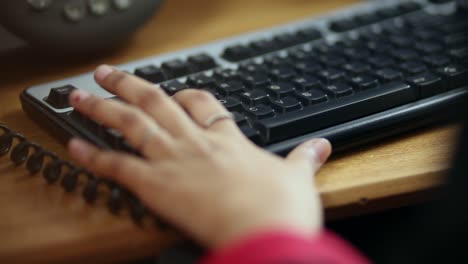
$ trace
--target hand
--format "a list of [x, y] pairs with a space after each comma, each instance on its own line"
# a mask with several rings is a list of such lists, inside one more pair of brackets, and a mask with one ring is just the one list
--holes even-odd
[[[101, 150], [79, 139], [73, 139], [69, 144], [69, 151], [79, 163], [94, 173], [118, 182], [135, 193], [147, 207], [186, 232], [205, 246], [219, 247], [255, 232], [273, 229], [289, 229], [311, 236], [322, 228], [322, 207], [314, 183], [314, 175], [330, 155], [331, 147], [328, 141], [321, 139], [309, 141], [298, 147], [285, 158], [278, 157], [259, 148], [245, 138], [222, 105], [209, 93], [197, 90], [185, 90], [172, 97], [167, 96], [164, 91], [141, 79], [107, 66], [100, 66], [95, 74], [95, 79], [103, 88], [123, 99], [126, 103], [115, 100], [105, 100], [82, 91], [75, 91], [70, 98], [71, 105], [77, 110], [106, 126], [120, 131], [130, 143], [143, 154], [144, 158], [118, 152]], [[210, 118], [213, 124], [205, 124]]]

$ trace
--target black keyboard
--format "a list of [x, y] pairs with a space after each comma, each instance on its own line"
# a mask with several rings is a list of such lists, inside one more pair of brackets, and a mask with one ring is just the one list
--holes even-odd
[[[117, 67], [161, 86], [170, 96], [189, 87], [210, 91], [233, 114], [237, 123], [245, 135], [258, 145], [276, 153], [284, 154], [303, 141], [315, 137], [328, 137], [338, 150], [373, 141], [422, 126], [451, 119], [468, 91], [468, 16], [457, 12], [454, 1], [374, 1], [358, 5], [322, 18], [314, 18], [185, 50], [132, 62]], [[29, 88], [22, 93], [21, 98], [24, 110], [34, 119], [64, 140], [74, 136], [83, 137], [105, 148], [133, 151], [117, 131], [103, 127], [81, 115], [68, 106], [68, 96], [73, 89], [79, 88], [109, 99], [115, 97], [94, 84], [91, 72], [83, 75]]]

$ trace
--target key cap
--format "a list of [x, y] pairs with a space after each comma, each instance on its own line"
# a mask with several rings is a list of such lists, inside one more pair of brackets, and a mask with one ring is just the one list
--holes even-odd
[[360, 48], [346, 48], [345, 50], [344, 48], [343, 54], [350, 59], [355, 60], [363, 60], [369, 58], [371, 55], [370, 51], [366, 49]]
[[326, 94], [322, 91], [318, 89], [312, 89], [310, 90], [297, 92], [296, 97], [301, 101], [302, 105], [307, 106], [321, 103], [329, 101], [328, 100], [328, 95]]
[[248, 88], [253, 89], [264, 88], [268, 86], [271, 82], [268, 76], [264, 74], [252, 74], [254, 75], [249, 75], [244, 78], [244, 82]]
[[48, 96], [46, 100], [49, 104], [55, 108], [60, 109], [66, 108], [69, 107], [69, 97], [72, 92], [77, 88], [71, 85], [66, 85], [64, 86], [50, 89], [49, 95]]
[[192, 70], [192, 72], [199, 72], [211, 69], [217, 67], [217, 65], [214, 59], [209, 55], [205, 53], [195, 55], [191, 56], [188, 57], [188, 61]]
[[255, 89], [255, 90], [245, 92], [240, 94], [241, 101], [245, 104], [249, 106], [252, 106], [262, 104], [266, 104], [269, 102], [268, 95], [265, 91], [259, 89]]
[[208, 76], [204, 74], [200, 74], [198, 75], [194, 75], [190, 76], [187, 80], [187, 85], [194, 88], [214, 88], [216, 87], [216, 83], [214, 79], [214, 78]]
[[376, 88], [379, 86], [379, 81], [374, 77], [372, 77], [368, 75], [361, 75], [351, 78], [349, 82], [352, 87], [357, 90], [364, 90]]
[[407, 79], [408, 83], [418, 88], [420, 98], [424, 98], [444, 92], [445, 90], [441, 77], [438, 76], [429, 72], [425, 72], [425, 73], [420, 74], [410, 77]]
[[428, 56], [423, 57], [423, 61], [427, 64], [432, 67], [441, 67], [449, 64], [450, 62], [450, 58], [447, 57], [442, 55], [432, 55]]
[[282, 34], [275, 35], [273, 38], [274, 41], [277, 42], [278, 46], [284, 48], [285, 48], [297, 45], [303, 43], [304, 40], [300, 38], [297, 34], [289, 33], [280, 33]]
[[384, 68], [377, 71], [376, 71], [375, 75], [379, 78], [381, 82], [388, 82], [398, 80], [403, 80], [403, 74], [399, 71], [392, 68]]
[[166, 83], [161, 84], [161, 88], [169, 95], [171, 96], [177, 93], [178, 92], [188, 88], [188, 86], [187, 85], [182, 83], [177, 80], [173, 80]]
[[307, 62], [300, 62], [295, 65], [295, 68], [300, 74], [305, 75], [311, 75], [315, 74], [319, 71], [323, 69], [323, 67], [318, 63], [310, 61], [305, 61]]
[[467, 84], [468, 82], [468, 70], [464, 67], [457, 65], [452, 64], [447, 66], [437, 69], [437, 73], [439, 73], [444, 78], [445, 82], [445, 88], [448, 90], [457, 88]]
[[425, 42], [423, 43], [419, 43], [415, 45], [415, 49], [423, 53], [428, 55], [431, 54], [442, 51], [442, 46], [438, 44], [429, 42]]
[[325, 104], [320, 104], [304, 108], [302, 111], [280, 115], [274, 118], [269, 118], [262, 120], [254, 121], [254, 127], [258, 129], [262, 137], [267, 144], [315, 131], [364, 116], [379, 112], [404, 104], [414, 101], [418, 98], [416, 89], [400, 81], [384, 84], [378, 89], [372, 89], [338, 100], [331, 101]]
[[270, 75], [270, 76], [274, 81], [278, 82], [283, 81], [287, 81], [293, 79], [295, 76], [296, 78], [296, 72], [289, 67], [281, 67], [271, 70]]
[[259, 105], [250, 107], [245, 109], [245, 113], [251, 118], [254, 120], [259, 120], [275, 116], [275, 112], [274, 111], [271, 107], [266, 105], [261, 104]]
[[283, 113], [290, 112], [302, 109], [302, 107], [301, 102], [296, 99], [296, 98], [290, 96], [285, 98], [277, 99], [273, 100], [271, 103], [272, 108], [278, 113]]
[[305, 28], [301, 29], [296, 32], [296, 36], [304, 42], [307, 42], [312, 41], [318, 39], [322, 37], [322, 33], [317, 29], [313, 27], [308, 27], [310, 28]]
[[215, 70], [213, 76], [217, 81], [222, 82], [227, 82], [237, 80], [241, 81], [241, 76], [239, 72], [235, 70], [231, 69], [217, 69], [219, 70]]
[[137, 68], [136, 68], [134, 73], [135, 75], [148, 81], [154, 83], [158, 83], [162, 82], [166, 80], [166, 77], [163, 72], [160, 68], [152, 65], [151, 65], [143, 67]]
[[353, 94], [353, 88], [343, 83], [335, 83], [337, 84], [328, 85], [324, 87], [324, 91], [332, 97], [338, 98], [351, 95]]
[[248, 125], [248, 122], [246, 116], [238, 112], [234, 111], [233, 113], [232, 111], [233, 117], [233, 118], [236, 123], [239, 127], [246, 126]]
[[329, 68], [329, 69], [322, 70], [318, 72], [317, 76], [326, 84], [331, 84], [329, 83], [337, 82], [343, 80], [346, 76], [346, 75], [345, 71], [338, 69], [333, 68]]
[[466, 65], [468, 60], [468, 48], [459, 48], [461, 49], [457, 49], [451, 50], [449, 51], [449, 55], [452, 56], [457, 63], [464, 64]]
[[263, 141], [258, 131], [249, 126], [243, 126], [241, 127], [240, 128], [241, 132], [250, 140], [254, 143], [260, 146], [264, 145], [263, 144]]
[[168, 79], [172, 79], [180, 77], [187, 75], [191, 73], [191, 71], [188, 64], [182, 60], [176, 59], [177, 60], [168, 61], [161, 64], [162, 68], [165, 74], [168, 78]]
[[399, 68], [409, 75], [415, 75], [419, 73], [425, 72], [428, 69], [426, 65], [420, 62], [416, 61], [410, 61], [402, 64], [401, 64]]
[[238, 94], [245, 91], [245, 85], [240, 81], [228, 81], [230, 82], [226, 82], [219, 84], [219, 86], [217, 88], [217, 92], [222, 96], [229, 96], [233, 95]]
[[343, 67], [348, 73], [352, 76], [363, 74], [368, 72], [372, 69], [371, 68], [368, 64], [366, 64], [359, 62], [355, 61], [357, 62], [353, 62], [345, 64]]
[[228, 111], [238, 111], [238, 112], [242, 111], [242, 106], [241, 102], [237, 99], [233, 97], [226, 97], [218, 100]]
[[279, 48], [274, 41], [270, 40], [262, 39], [264, 40], [259, 40], [251, 42], [249, 45], [249, 46], [254, 52], [254, 53], [259, 55], [262, 54], [268, 53], [276, 50], [279, 49]]
[[406, 61], [413, 60], [419, 57], [419, 54], [413, 50], [409, 49], [396, 49], [391, 52], [391, 56], [396, 59], [403, 62]]
[[279, 99], [286, 97], [293, 94], [294, 92], [294, 87], [292, 84], [284, 82], [280, 82], [280, 83], [269, 85], [266, 89], [267, 94], [272, 98]]
[[381, 68], [393, 66], [395, 63], [395, 61], [389, 57], [382, 55], [377, 55], [379, 56], [372, 57], [368, 59], [368, 62], [373, 66], [376, 68]]
[[319, 60], [320, 62], [328, 67], [339, 67], [347, 63], [347, 60], [343, 57], [338, 55], [332, 54], [325, 54], [327, 55], [323, 55], [319, 56]]
[[337, 20], [330, 23], [329, 28], [333, 31], [338, 32], [342, 32], [350, 30], [360, 26], [360, 25], [351, 19], [340, 19], [342, 20]]
[[254, 51], [250, 48], [246, 46], [240, 45], [235, 45], [233, 46], [227, 47], [224, 51], [222, 55], [223, 58], [229, 61], [234, 62], [240, 61], [254, 56]]
[[251, 75], [254, 74], [267, 74], [267, 73], [269, 70], [265, 65], [261, 64], [254, 63], [248, 62], [250, 63], [245, 63], [241, 64], [238, 68], [238, 72], [239, 71], [243, 73]]
[[321, 81], [317, 78], [315, 77], [305, 76], [303, 77], [299, 77], [294, 79], [293, 82], [296, 88], [296, 89], [306, 91], [304, 90], [319, 89], [323, 88], [323, 85]]

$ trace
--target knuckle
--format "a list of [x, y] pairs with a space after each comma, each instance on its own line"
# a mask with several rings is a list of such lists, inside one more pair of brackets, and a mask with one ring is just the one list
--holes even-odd
[[200, 90], [194, 90], [192, 94], [191, 95], [191, 99], [196, 101], [203, 102], [213, 101], [214, 100], [214, 96], [210, 93], [206, 91]]
[[106, 81], [106, 86], [110, 88], [112, 90], [118, 90], [123, 89], [127, 86], [130, 81], [130, 77], [127, 73], [119, 71], [114, 71], [106, 78], [105, 83]]
[[142, 93], [138, 101], [138, 104], [141, 108], [146, 110], [149, 109], [155, 105], [162, 103], [163, 99], [163, 97], [161, 93], [156, 89], [148, 89], [148, 90]]
[[134, 127], [140, 122], [141, 118], [141, 114], [138, 110], [134, 109], [126, 111], [124, 111], [120, 116], [122, 125], [125, 127], [130, 127], [128, 128]]

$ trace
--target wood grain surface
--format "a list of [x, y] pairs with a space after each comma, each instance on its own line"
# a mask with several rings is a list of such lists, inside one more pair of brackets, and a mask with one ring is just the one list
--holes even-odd
[[[0, 55], [0, 121], [21, 132], [34, 141], [68, 159], [64, 146], [33, 122], [22, 112], [18, 95], [26, 87], [93, 70], [100, 63], [116, 64], [195, 45], [245, 32], [268, 27], [347, 6], [358, 1], [348, 0], [310, 1], [300, 0], [281, 1], [277, 0], [201, 0], [195, 1], [169, 0], [158, 14], [119, 50], [79, 57], [71, 55], [59, 56], [28, 48], [23, 48]], [[40, 176], [30, 176], [24, 168], [14, 168], [4, 156], [0, 161], [0, 263], [99, 263], [116, 262], [156, 254], [179, 236], [159, 230], [150, 223], [140, 227], [133, 224], [125, 212], [117, 217], [110, 214], [101, 200], [94, 205], [87, 205], [78, 193], [68, 194], [56, 185], [48, 185]], [[356, 214], [370, 202], [433, 189], [440, 185], [441, 177], [446, 173], [451, 154], [452, 145], [457, 129], [453, 126], [425, 129], [387, 140], [334, 157], [316, 177], [326, 208], [332, 210], [356, 205], [356, 209], [351, 210], [346, 214]], [[383, 204], [377, 208], [384, 209], [387, 205]]]

